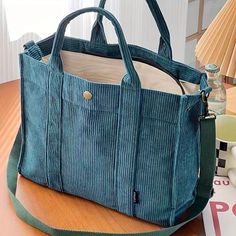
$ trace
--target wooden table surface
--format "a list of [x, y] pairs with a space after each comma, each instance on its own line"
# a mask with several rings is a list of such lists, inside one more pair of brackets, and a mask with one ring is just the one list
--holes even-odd
[[[17, 195], [28, 210], [43, 221], [52, 226], [63, 228], [92, 231], [124, 233], [131, 232], [142, 232], [155, 230], [161, 228], [156, 225], [150, 224], [124, 215], [91, 202], [75, 197], [59, 193], [40, 186], [22, 177], [19, 177]], [[6, 168], [9, 154], [15, 137], [20, 124], [20, 110], [19, 87], [19, 81], [15, 81], [0, 85], [0, 235], [7, 236], [17, 235], [18, 236], [41, 236], [46, 235], [26, 224], [16, 216], [9, 198], [6, 183]], [[201, 216], [196, 219], [174, 234], [176, 236], [203, 236], [205, 235]]]

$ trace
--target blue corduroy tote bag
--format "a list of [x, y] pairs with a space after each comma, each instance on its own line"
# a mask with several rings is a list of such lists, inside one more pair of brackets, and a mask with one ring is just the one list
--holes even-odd
[[[21, 83], [22, 125], [11, 154], [8, 169], [8, 183], [11, 197], [18, 214], [30, 224], [52, 235], [79, 235], [79, 232], [69, 232], [51, 228], [30, 215], [15, 197], [17, 175], [15, 169], [18, 162], [18, 173], [39, 184], [55, 190], [79, 196], [98, 203], [128, 215], [165, 226], [173, 226], [168, 231], [149, 232], [149, 235], [169, 235], [201, 212], [211, 195], [214, 172], [215, 150], [214, 117], [209, 116], [207, 108], [207, 96], [211, 90], [208, 86], [205, 74], [178, 62], [172, 60], [169, 32], [156, 0], [147, 1], [161, 34], [159, 54], [135, 45], [127, 45], [120, 25], [112, 14], [103, 9], [105, 1], [101, 1], [100, 8], [86, 8], [70, 14], [62, 20], [55, 35], [36, 43], [30, 42], [25, 45], [25, 52], [20, 55]], [[93, 28], [91, 40], [87, 41], [64, 36], [67, 25], [76, 17], [87, 12], [97, 12], [98, 16]], [[108, 44], [103, 30], [102, 15], [113, 23], [119, 44]], [[180, 223], [180, 218], [191, 206], [191, 210], [184, 222]], [[125, 70], [120, 69], [124, 62]], [[146, 84], [145, 80], [150, 81], [151, 85]]]

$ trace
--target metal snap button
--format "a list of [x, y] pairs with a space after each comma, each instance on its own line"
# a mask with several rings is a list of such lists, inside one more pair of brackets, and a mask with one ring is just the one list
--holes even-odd
[[92, 93], [88, 91], [84, 91], [83, 96], [85, 100], [91, 100], [92, 98]]

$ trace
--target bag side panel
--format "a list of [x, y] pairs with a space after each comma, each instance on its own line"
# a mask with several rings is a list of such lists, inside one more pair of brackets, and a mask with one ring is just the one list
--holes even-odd
[[26, 55], [21, 54], [20, 58], [21, 72], [21, 86], [22, 108], [23, 144], [22, 148], [21, 159], [18, 166], [19, 173], [28, 178], [38, 183], [43, 185], [47, 185], [46, 168], [46, 145], [47, 123], [47, 90], [48, 70], [46, 65]]

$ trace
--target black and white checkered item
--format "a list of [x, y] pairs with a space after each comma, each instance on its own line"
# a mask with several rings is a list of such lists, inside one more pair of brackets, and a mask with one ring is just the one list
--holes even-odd
[[227, 143], [223, 142], [217, 142], [216, 151], [216, 168], [215, 173], [220, 176], [227, 176], [228, 169], [227, 166], [227, 162], [226, 155], [228, 147]]

